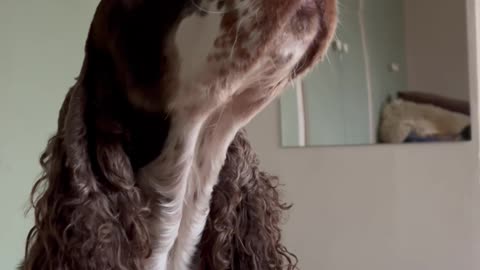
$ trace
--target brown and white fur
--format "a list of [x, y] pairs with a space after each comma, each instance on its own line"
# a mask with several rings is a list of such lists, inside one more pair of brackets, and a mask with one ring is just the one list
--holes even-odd
[[[62, 252], [69, 249], [58, 243], [50, 252], [42, 235], [42, 227], [44, 216], [36, 212], [37, 223], [29, 242], [24, 269], [80, 270], [87, 269], [177, 270], [198, 269], [199, 244], [209, 215], [213, 191], [219, 180], [220, 171], [224, 167], [228, 149], [239, 132], [251, 119], [280, 94], [283, 88], [294, 79], [303, 75], [322, 58], [334, 32], [336, 20], [336, 0], [188, 0], [183, 1], [125, 0], [102, 0], [97, 10], [87, 42], [85, 63], [77, 85], [71, 90], [64, 106], [68, 112], [64, 118], [59, 120], [59, 132], [65, 132], [63, 145], [67, 144], [66, 165], [72, 167], [73, 179], [81, 174], [97, 175], [94, 171], [109, 171], [121, 179], [133, 178], [125, 192], [136, 190], [135, 200], [142, 201], [148, 214], [128, 223], [142, 233], [142, 225], [148, 234], [150, 250], [146, 253], [116, 250], [116, 259], [92, 260], [89, 265], [76, 261], [96, 251], [108, 253], [109, 241], [72, 251], [80, 253], [74, 256], [67, 253], [55, 257], [55, 262], [34, 258], [36, 250], [40, 255], [43, 249], [31, 241], [43, 242], [45, 258], [52, 252]], [[168, 129], [158, 155], [125, 175], [117, 175], [117, 166], [127, 166], [134, 161], [131, 155], [120, 164], [105, 166], [113, 151], [118, 151], [116, 137], [127, 127], [123, 110], [127, 107], [150, 114], [163, 115], [168, 121]], [[103, 222], [98, 234], [113, 234], [111, 226], [124, 233], [126, 239], [136, 239], [124, 225], [121, 216], [127, 205], [118, 205], [109, 209], [119, 213], [110, 217], [111, 222]], [[97, 153], [93, 157], [87, 147], [93, 143], [69, 138], [69, 131], [83, 128], [83, 133], [95, 128]], [[68, 237], [82, 239], [75, 231], [77, 224], [67, 220], [66, 224], [58, 225]], [[94, 128], [75, 120], [78, 115], [91, 115]], [[84, 186], [80, 191], [93, 196], [98, 192], [106, 193], [101, 186], [94, 189]], [[115, 185], [115, 177], [107, 175], [105, 182]], [[120, 245], [129, 245], [121, 240], [108, 240]], [[77, 160], [88, 160], [88, 164], [77, 164]], [[77, 154], [68, 156], [68, 149]], [[81, 104], [76, 112], [71, 108]], [[88, 150], [78, 152], [76, 147]], [[53, 216], [49, 223], [55, 223]]]

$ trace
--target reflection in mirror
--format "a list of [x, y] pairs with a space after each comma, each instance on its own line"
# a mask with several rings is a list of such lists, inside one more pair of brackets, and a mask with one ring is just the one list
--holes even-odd
[[344, 0], [340, 5], [340, 22], [335, 40], [324, 62], [318, 65], [311, 74], [293, 86], [281, 98], [282, 145], [287, 147], [296, 146], [347, 145], [385, 143], [414, 143], [470, 140], [470, 114], [467, 39], [466, 0], [446, 0], [434, 5], [429, 1], [407, 0]]

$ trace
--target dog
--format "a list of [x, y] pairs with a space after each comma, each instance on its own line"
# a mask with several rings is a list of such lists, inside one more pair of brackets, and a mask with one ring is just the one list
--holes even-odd
[[324, 55], [335, 31], [336, 21], [336, 0], [101, 0], [94, 16], [87, 39], [83, 66], [75, 85], [68, 92], [59, 113], [58, 130], [50, 140], [40, 160], [44, 173], [34, 186], [31, 194], [36, 223], [28, 235], [22, 270], [107, 270], [266, 269], [296, 269], [297, 259], [281, 242], [282, 213], [290, 207], [281, 201], [277, 178], [260, 170], [258, 160], [242, 128], [279, 95], [288, 83], [305, 75]]

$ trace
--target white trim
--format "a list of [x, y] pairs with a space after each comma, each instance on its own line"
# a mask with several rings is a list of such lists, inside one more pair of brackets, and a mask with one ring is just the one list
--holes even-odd
[[368, 50], [368, 45], [366, 35], [364, 11], [364, 0], [359, 0], [359, 7], [358, 12], [360, 31], [362, 43], [365, 67], [366, 79], [367, 92], [368, 98], [368, 106], [369, 128], [369, 138], [370, 144], [376, 144], [376, 129], [374, 125], [375, 120], [373, 119], [375, 118], [373, 110], [373, 103], [372, 88], [370, 62]]
[[306, 145], [306, 127], [305, 108], [303, 90], [303, 85], [302, 80], [297, 80], [295, 83], [296, 96], [297, 104], [298, 127], [298, 146], [303, 147], [307, 146]]
[[480, 98], [480, 46], [480, 0], [466, 0], [468, 41], [469, 68], [471, 111], [471, 136], [475, 154], [471, 156], [474, 159], [475, 177], [471, 186], [471, 201], [467, 200], [466, 207], [471, 208], [472, 220], [472, 254], [470, 255], [473, 259], [472, 264], [472, 269], [479, 269], [480, 265], [480, 257], [477, 255], [480, 254], [480, 212], [478, 206], [480, 202], [480, 191], [479, 184], [480, 174], [479, 170], [480, 146], [479, 140], [480, 134], [479, 130], [480, 124], [479, 110]]
[[466, 3], [467, 13], [468, 49], [469, 69], [470, 91], [471, 108], [472, 136], [476, 148], [477, 156], [480, 157], [480, 145], [479, 140], [480, 134], [479, 130], [480, 126], [479, 108], [480, 100], [480, 96], [479, 92], [480, 88], [480, 46], [480, 1], [476, 0], [467, 0]]

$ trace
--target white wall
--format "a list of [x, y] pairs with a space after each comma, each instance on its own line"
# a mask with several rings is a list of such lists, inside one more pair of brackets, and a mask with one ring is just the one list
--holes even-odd
[[476, 177], [475, 143], [466, 143], [442, 145], [396, 146], [377, 146], [333, 148], [280, 149], [279, 107], [276, 103], [259, 116], [249, 127], [250, 137], [255, 146], [266, 169], [280, 176], [285, 185], [286, 197], [294, 206], [285, 229], [287, 243], [301, 260], [301, 269], [344, 270], [428, 270], [471, 270], [475, 269], [472, 249], [474, 233], [472, 222], [473, 201], [472, 190]]
[[406, 45], [408, 90], [413, 91], [421, 91], [464, 100], [469, 100], [468, 75], [468, 56], [466, 52], [467, 47], [466, 10], [466, 1], [472, 0], [405, 0]]

